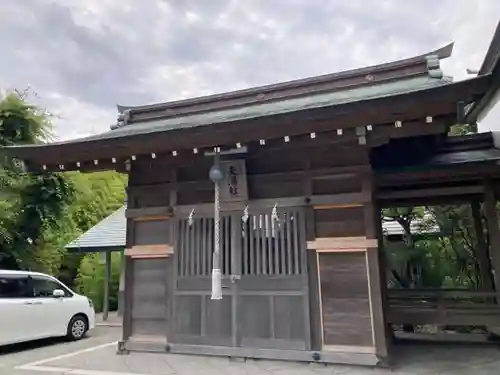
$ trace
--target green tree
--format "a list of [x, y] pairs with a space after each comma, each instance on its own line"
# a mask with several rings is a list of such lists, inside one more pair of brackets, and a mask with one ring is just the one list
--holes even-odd
[[[1, 210], [0, 219], [0, 265], [12, 268], [31, 268], [39, 250], [43, 246], [45, 233], [50, 229], [57, 228], [65, 212], [65, 206], [71, 201], [75, 191], [72, 181], [68, 179], [62, 174], [47, 174], [36, 176], [26, 173], [21, 165], [3, 155], [0, 160], [0, 206]], [[43, 143], [52, 139], [50, 116], [46, 111], [27, 103], [27, 91], [10, 93], [0, 100], [0, 146], [7, 146], [21, 144]]]

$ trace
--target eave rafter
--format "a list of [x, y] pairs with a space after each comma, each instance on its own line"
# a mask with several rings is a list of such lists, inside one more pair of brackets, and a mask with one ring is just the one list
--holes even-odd
[[[214, 146], [220, 151], [243, 149], [250, 153], [256, 151], [260, 153], [280, 151], [288, 152], [299, 151], [309, 148], [313, 148], [317, 150], [337, 144], [348, 144], [352, 146], [375, 147], [388, 142], [392, 139], [401, 138], [418, 135], [445, 134], [449, 125], [454, 121], [449, 117], [440, 117], [436, 119], [429, 116], [418, 121], [408, 121], [404, 122], [400, 120], [390, 123], [373, 125], [369, 124], [360, 127], [343, 129], [340, 128], [332, 131], [318, 133], [314, 132], [277, 138], [253, 140], [245, 143], [237, 142]], [[127, 172], [134, 163], [145, 161], [178, 164], [194, 158], [202, 158], [207, 153], [215, 151], [213, 146], [209, 147], [173, 150], [166, 152], [151, 152], [147, 154], [130, 153], [120, 157], [104, 158], [72, 162], [67, 162], [63, 164], [38, 164], [30, 163], [27, 168], [34, 172], [57, 172], [75, 170], [89, 172], [101, 170], [115, 170]]]
[[[458, 102], [470, 103], [483, 95], [489, 86], [490, 76], [486, 76], [416, 91], [337, 105], [242, 120], [225, 122], [166, 131], [160, 131], [116, 137], [112, 135], [103, 138], [79, 140], [39, 146], [20, 146], [7, 149], [11, 156], [24, 160], [31, 170], [43, 170], [43, 166], [52, 171], [55, 165], [58, 170], [78, 169], [77, 165], [91, 169], [107, 169], [104, 164], [114, 160], [118, 165], [134, 157], [157, 155], [168, 153], [180, 155], [186, 151], [210, 149], [227, 145], [233, 147], [237, 144], [247, 145], [253, 142], [269, 142], [273, 140], [284, 140], [286, 136], [292, 144], [295, 137], [315, 137], [311, 140], [320, 140], [322, 134], [332, 132], [339, 136], [345, 136], [354, 131], [358, 139], [366, 134], [359, 134], [359, 129], [376, 134], [379, 128], [385, 124], [394, 124], [392, 131], [396, 134], [401, 124], [412, 122], [423, 123], [422, 131], [436, 125], [436, 119], [445, 118], [447, 125], [454, 122], [449, 119], [456, 115]], [[444, 131], [437, 128], [436, 132]], [[422, 135], [418, 132], [412, 135]]]

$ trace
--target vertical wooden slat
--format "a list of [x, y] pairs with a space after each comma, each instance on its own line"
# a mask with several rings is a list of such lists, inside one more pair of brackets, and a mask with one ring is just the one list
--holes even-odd
[[187, 227], [187, 248], [188, 266], [188, 270], [187, 275], [189, 276], [193, 276], [194, 274], [195, 257], [194, 256], [194, 246], [193, 225], [190, 226], [188, 222]]
[[242, 258], [242, 273], [246, 275], [250, 274], [249, 273], [249, 265], [250, 261], [249, 252], [248, 226], [248, 221], [245, 223], [241, 221], [237, 221], [240, 223], [241, 227], [240, 233], [241, 233]]
[[193, 224], [194, 228], [193, 234], [194, 236], [194, 241], [196, 245], [194, 249], [196, 255], [195, 266], [195, 275], [199, 276], [200, 275], [202, 274], [201, 257], [202, 247], [202, 232], [201, 219], [196, 219]]
[[265, 223], [266, 218], [265, 215], [260, 214], [259, 217], [259, 231], [260, 237], [259, 246], [261, 257], [261, 274], [267, 274], [267, 269], [266, 265], [267, 261], [266, 244], [266, 232], [265, 234], [266, 226], [266, 221]]
[[254, 223], [255, 217], [250, 215], [248, 229], [247, 233], [249, 245], [250, 260], [249, 267], [249, 272], [251, 275], [255, 275], [257, 271], [256, 268], [256, 263], [257, 263], [256, 259], [255, 248]]
[[261, 250], [261, 245], [260, 241], [261, 235], [260, 230], [261, 232], [260, 223], [260, 215], [255, 215], [256, 224], [255, 237], [255, 241], [256, 263], [256, 270], [255, 275], [260, 275], [261, 273], [261, 259], [262, 255]]
[[183, 220], [184, 228], [183, 233], [184, 237], [183, 246], [184, 244], [183, 259], [183, 276], [189, 276], [189, 226], [186, 220]]
[[273, 221], [270, 215], [266, 215], [267, 237], [267, 256], [268, 254], [267, 264], [268, 274], [272, 274], [271, 275], [275, 274], [274, 267], [273, 254], [272, 239], [273, 241], [272, 232], [272, 221]]
[[285, 219], [280, 221], [279, 236], [279, 240], [280, 244], [279, 248], [280, 254], [280, 262], [281, 274], [286, 276], [287, 272], [287, 266], [286, 245], [285, 236], [286, 226], [286, 217], [284, 217]]
[[284, 217], [287, 219], [285, 221], [286, 225], [286, 242], [287, 260], [286, 265], [287, 263], [287, 275], [289, 275], [293, 274], [292, 261], [293, 254], [292, 249], [292, 241], [291, 224], [290, 215], [288, 214]]
[[223, 219], [225, 224], [224, 227], [225, 232], [223, 237], [224, 241], [224, 250], [225, 248], [224, 254], [225, 274], [230, 276], [231, 272], [230, 265], [231, 257], [231, 253], [230, 255], [231, 247], [231, 227], [230, 229], [231, 224], [230, 217], [228, 216], [224, 216]]
[[292, 212], [293, 218], [292, 228], [293, 232], [293, 249], [294, 273], [298, 275], [299, 273], [300, 275], [300, 258], [299, 251], [300, 247], [299, 238], [299, 215], [298, 211], [294, 211]]
[[201, 275], [205, 276], [206, 274], [207, 276], [207, 219], [205, 218], [201, 218], [200, 221], [201, 232], [200, 236], [201, 246], [200, 248], [201, 252]]
[[274, 238], [273, 236], [274, 244], [274, 249], [273, 247], [274, 255], [274, 268], [275, 272], [273, 272], [277, 275], [281, 274], [280, 260], [280, 256], [279, 235], [279, 231], [280, 229], [278, 220], [273, 223], [274, 227]]
[[180, 277], [185, 276], [185, 225], [185, 221], [183, 220], [179, 220], [178, 230], [179, 234], [178, 238], [179, 242], [179, 248], [178, 267], [178, 272]]

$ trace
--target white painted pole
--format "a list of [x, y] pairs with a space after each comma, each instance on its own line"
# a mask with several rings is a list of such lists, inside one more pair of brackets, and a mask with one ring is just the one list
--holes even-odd
[[[215, 186], [214, 203], [214, 250], [213, 255], [212, 278], [212, 289], [211, 300], [222, 300], [222, 287], [221, 282], [222, 274], [220, 264], [221, 264], [220, 259], [220, 182], [221, 178], [213, 178]], [[215, 158], [214, 168], [220, 168], [220, 156], [218, 150], [215, 153]]]

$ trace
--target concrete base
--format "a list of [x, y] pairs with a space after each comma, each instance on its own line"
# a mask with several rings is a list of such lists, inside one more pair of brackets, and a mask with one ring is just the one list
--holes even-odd
[[235, 358], [276, 360], [315, 363], [352, 365], [369, 366], [379, 366], [383, 364], [376, 355], [368, 353], [353, 353], [326, 351], [308, 351], [265, 349], [238, 347], [208, 346], [179, 344], [154, 341], [147, 342], [143, 340], [136, 340], [130, 339], [120, 343], [121, 351], [140, 352], [157, 352], [177, 354], [183, 354], [213, 356]]

